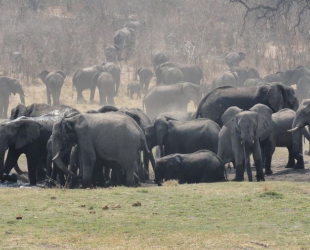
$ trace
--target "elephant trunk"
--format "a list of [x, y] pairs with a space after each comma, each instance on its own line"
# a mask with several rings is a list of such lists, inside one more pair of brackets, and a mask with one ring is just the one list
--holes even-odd
[[22, 87], [19, 92], [21, 103], [25, 105], [25, 98], [24, 93]]
[[76, 177], [77, 176], [68, 169], [67, 168], [63, 162], [61, 158], [60, 151], [58, 151], [53, 159], [52, 159], [55, 163], [59, 169], [60, 169], [66, 174], [72, 177]]
[[252, 172], [251, 168], [250, 159], [252, 144], [251, 142], [245, 142], [243, 143], [244, 155], [244, 159], [245, 163], [244, 164], [246, 165], [244, 165], [247, 172], [249, 182], [253, 180], [252, 176]]
[[93, 168], [85, 167], [87, 168], [83, 167], [83, 188], [91, 188], [92, 186], [92, 172]]

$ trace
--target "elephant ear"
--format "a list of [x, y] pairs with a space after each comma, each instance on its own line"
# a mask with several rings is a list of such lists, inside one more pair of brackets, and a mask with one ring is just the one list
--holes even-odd
[[132, 112], [128, 111], [121, 111], [119, 112], [124, 113], [129, 116], [134, 120], [135, 120], [135, 122], [139, 125], [140, 129], [142, 125], [141, 126], [141, 121], [140, 117], [136, 114]]
[[11, 110], [11, 115], [10, 120], [13, 120], [21, 116], [26, 116], [28, 115], [27, 108], [24, 104], [20, 103], [16, 106], [16, 107]]
[[46, 77], [50, 72], [49, 71], [45, 69], [46, 70], [44, 70], [40, 73], [38, 74], [40, 75], [38, 75], [40, 79], [41, 79], [44, 84], [45, 82]]
[[63, 77], [64, 80], [66, 77], [66, 76], [63, 71], [57, 71], [55, 72]]
[[267, 95], [268, 102], [273, 111], [276, 112], [282, 109], [283, 107], [284, 101], [282, 89], [282, 86], [279, 85], [279, 83], [273, 83], [269, 85], [269, 89]]
[[139, 74], [142, 69], [143, 68], [139, 68], [137, 71], [137, 74]]
[[228, 129], [231, 132], [236, 132], [237, 128], [236, 123], [237, 125], [237, 120], [236, 115], [243, 111], [242, 110], [236, 106], [231, 106], [233, 107], [228, 108], [224, 113], [221, 118], [221, 119], [223, 123]]
[[18, 149], [19, 149], [35, 140], [36, 139], [40, 137], [40, 126], [37, 122], [30, 120], [21, 120], [17, 122], [16, 126], [18, 130], [16, 142], [15, 140], [15, 148]]
[[250, 109], [250, 110], [258, 113], [258, 119], [256, 131], [256, 137], [260, 139], [260, 141], [262, 141], [266, 139], [269, 135], [273, 129], [274, 124], [272, 119], [272, 115], [273, 111], [270, 108], [263, 104], [257, 104]]

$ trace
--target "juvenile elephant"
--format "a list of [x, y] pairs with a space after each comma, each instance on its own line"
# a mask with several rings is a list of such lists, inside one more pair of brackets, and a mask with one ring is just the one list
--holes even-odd
[[218, 87], [225, 86], [238, 86], [238, 77], [237, 73], [229, 71], [225, 71], [214, 78], [212, 82], [212, 89], [214, 89]]
[[161, 84], [168, 85], [175, 84], [179, 82], [183, 81], [184, 77], [182, 72], [179, 68], [167, 66], [168, 67], [159, 67], [161, 66], [157, 67], [155, 72], [156, 78], [156, 84]]
[[282, 71], [278, 71], [278, 72], [271, 74], [266, 75], [263, 79], [266, 83], [281, 82], [283, 81], [283, 73]]
[[244, 60], [246, 55], [244, 52], [237, 52], [239, 53], [234, 52], [230, 52], [225, 55], [225, 61], [229, 68], [230, 68], [234, 67], [239, 66], [240, 62]]
[[145, 133], [148, 147], [150, 150], [156, 146], [159, 146], [160, 152], [161, 157], [167, 155], [175, 153], [192, 153], [202, 149], [206, 149], [216, 153], [218, 146], [218, 136], [220, 128], [216, 123], [208, 119], [197, 119], [190, 121], [183, 121], [171, 120], [171, 118], [165, 117], [158, 117], [153, 121], [152, 125], [150, 125], [146, 128]]
[[188, 103], [192, 100], [196, 106], [198, 104], [202, 96], [200, 86], [192, 83], [186, 82], [182, 82], [172, 85], [158, 85], [151, 88], [144, 97], [143, 102], [143, 106], [145, 106], [146, 112], [150, 119], [152, 120], [162, 112], [171, 111], [178, 111], [187, 112]]
[[260, 78], [260, 74], [259, 73], [256, 69], [247, 67], [234, 67], [229, 70], [237, 75], [238, 82], [237, 80], [237, 86], [240, 87], [244, 86], [245, 81], [249, 79], [255, 79]]
[[119, 66], [113, 63], [103, 63], [102, 66], [103, 71], [106, 72], [110, 73], [113, 77], [115, 85], [115, 95], [119, 94], [118, 93], [119, 88], [120, 84], [120, 80], [121, 70]]
[[101, 65], [93, 65], [93, 66], [81, 69], [78, 69], [74, 74], [72, 78], [72, 83], [75, 88], [77, 92], [77, 102], [81, 101], [85, 101], [84, 100], [82, 93], [85, 89], [90, 89], [90, 102], [93, 102], [96, 86], [95, 82], [92, 81], [92, 79], [96, 73], [100, 73], [104, 71]]
[[106, 48], [104, 49], [105, 59], [106, 57], [106, 62], [115, 62], [117, 58], [117, 52], [115, 47], [113, 46], [108, 44]]
[[119, 30], [117, 30], [114, 36], [114, 47], [116, 48], [117, 56], [118, 61], [121, 61], [122, 51], [125, 51], [125, 61], [127, 61], [133, 53], [136, 39], [136, 34], [134, 29], [125, 27]]
[[95, 74], [92, 80], [97, 87], [98, 87], [100, 99], [100, 105], [102, 105], [109, 104], [114, 105], [115, 88], [114, 79], [112, 75], [110, 73], [106, 72], [101, 72], [103, 73], [99, 73]]
[[0, 118], [7, 118], [7, 114], [9, 103], [9, 97], [12, 93], [14, 96], [17, 92], [20, 96], [20, 99], [21, 103], [25, 104], [25, 98], [23, 89], [20, 83], [17, 79], [4, 76], [0, 76]]
[[138, 74], [141, 87], [141, 89], [144, 89], [144, 95], [148, 90], [148, 88], [153, 75], [152, 71], [150, 69], [146, 68], [140, 68], [139, 70], [138, 68], [137, 74]]
[[244, 181], [244, 172], [247, 171], [248, 179], [249, 181], [253, 181], [250, 160], [250, 155], [253, 154], [256, 170], [256, 175], [257, 181], [264, 181], [263, 165], [260, 145], [260, 141], [265, 140], [270, 134], [272, 130], [272, 110], [265, 105], [261, 104], [257, 104], [249, 110], [245, 111], [235, 106], [228, 108], [224, 113], [221, 118], [224, 125], [219, 134], [218, 155], [222, 160], [224, 164], [231, 162], [233, 162], [236, 168], [236, 172], [235, 181]]
[[[69, 118], [63, 118], [60, 122], [55, 124], [53, 131], [53, 160], [62, 171], [71, 176], [76, 177], [73, 173], [67, 169], [65, 165], [62, 161], [62, 157], [66, 151], [69, 143], [70, 145], [79, 144], [79, 162], [83, 180], [83, 187], [90, 187], [92, 182], [92, 174], [96, 167], [102, 165], [110, 167], [117, 166], [126, 174], [126, 184], [129, 186], [134, 186], [134, 173], [138, 167], [138, 153], [143, 149], [143, 156], [151, 155], [147, 148], [145, 137], [141, 129], [133, 119], [125, 114], [115, 113], [104, 113], [102, 114], [82, 114]], [[156, 163], [152, 162], [153, 168]]]
[[221, 159], [214, 153], [210, 151], [206, 150], [200, 150], [200, 151], [188, 154], [172, 154], [161, 158], [156, 161], [155, 174], [155, 183], [161, 186], [163, 180], [170, 180], [177, 179], [180, 184], [187, 183], [215, 182], [222, 181], [226, 181], [225, 171], [225, 167]]
[[159, 67], [159, 65], [169, 61], [169, 57], [163, 52], [157, 49], [156, 49], [151, 52], [151, 60], [154, 67], [154, 71], [158, 65]]
[[183, 75], [183, 81], [190, 82], [195, 84], [200, 85], [200, 82], [203, 77], [203, 73], [201, 68], [197, 65], [193, 64], [187, 64], [172, 62], [166, 62], [158, 65], [155, 72], [157, 79], [157, 81], [160, 82], [162, 81], [162, 75], [159, 73], [162, 71], [157, 71], [157, 69], [161, 69], [167, 67], [180, 69]]
[[236, 106], [244, 110], [249, 110], [253, 106], [258, 103], [265, 104], [275, 112], [276, 112], [283, 108], [289, 108], [295, 110], [297, 110], [299, 102], [295, 95], [293, 87], [286, 86], [280, 83], [273, 83], [269, 85], [263, 85], [252, 87], [232, 87], [230, 86], [220, 87], [211, 91], [208, 95], [203, 98], [198, 107], [196, 113], [196, 118], [200, 117], [205, 118], [209, 118], [217, 123], [222, 126], [221, 116], [228, 108], [232, 106]]
[[127, 85], [127, 94], [129, 98], [130, 96], [130, 99], [133, 99], [133, 94], [136, 94], [137, 95], [137, 99], [141, 99], [141, 86], [139, 82], [132, 82]]
[[59, 99], [61, 91], [61, 89], [64, 83], [66, 76], [62, 71], [50, 72], [47, 70], [43, 70], [39, 75], [40, 78], [45, 85], [46, 87], [47, 102], [50, 106], [51, 104], [51, 97], [53, 100], [53, 104], [51, 105], [55, 106], [59, 105]]

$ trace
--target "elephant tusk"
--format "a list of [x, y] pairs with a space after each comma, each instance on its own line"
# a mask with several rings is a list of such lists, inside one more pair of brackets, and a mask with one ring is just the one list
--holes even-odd
[[301, 128], [298, 127], [294, 127], [296, 128], [293, 128], [289, 130], [286, 131], [290, 132], [294, 132], [298, 130], [299, 129]]

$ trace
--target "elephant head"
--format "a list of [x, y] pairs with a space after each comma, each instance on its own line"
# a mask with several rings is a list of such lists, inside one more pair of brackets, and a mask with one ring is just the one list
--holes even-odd
[[182, 91], [185, 96], [188, 100], [188, 103], [191, 99], [194, 103], [196, 108], [198, 106], [200, 102], [202, 97], [202, 93], [200, 85], [195, 84], [187, 82], [183, 82], [182, 85]]
[[10, 89], [12, 94], [15, 95], [17, 92], [20, 96], [20, 99], [22, 104], [25, 104], [25, 97], [23, 89], [20, 83], [17, 79], [11, 79], [8, 83], [8, 85]]
[[[256, 165], [257, 175], [257, 180], [264, 180], [262, 169], [262, 164], [260, 148], [260, 144], [259, 142], [267, 138], [273, 129], [272, 110], [265, 105], [261, 104], [257, 104], [248, 111], [244, 111], [235, 106], [228, 108], [222, 116], [222, 121], [225, 126], [230, 132], [233, 150], [235, 155], [236, 173], [236, 180], [241, 181], [243, 180], [244, 167], [247, 171], [249, 180], [252, 181], [252, 175], [250, 161], [250, 154], [253, 152]], [[240, 155], [243, 155], [243, 159], [240, 160]]]
[[29, 113], [26, 106], [24, 104], [20, 103], [17, 106], [11, 110], [11, 113], [10, 120], [13, 120], [17, 118], [22, 116], [26, 116], [26, 118], [29, 114]]
[[310, 123], [310, 99], [304, 99], [301, 103], [297, 111], [296, 112], [296, 116], [293, 122], [293, 129], [289, 131], [291, 132], [295, 131], [308, 125], [309, 127]]

